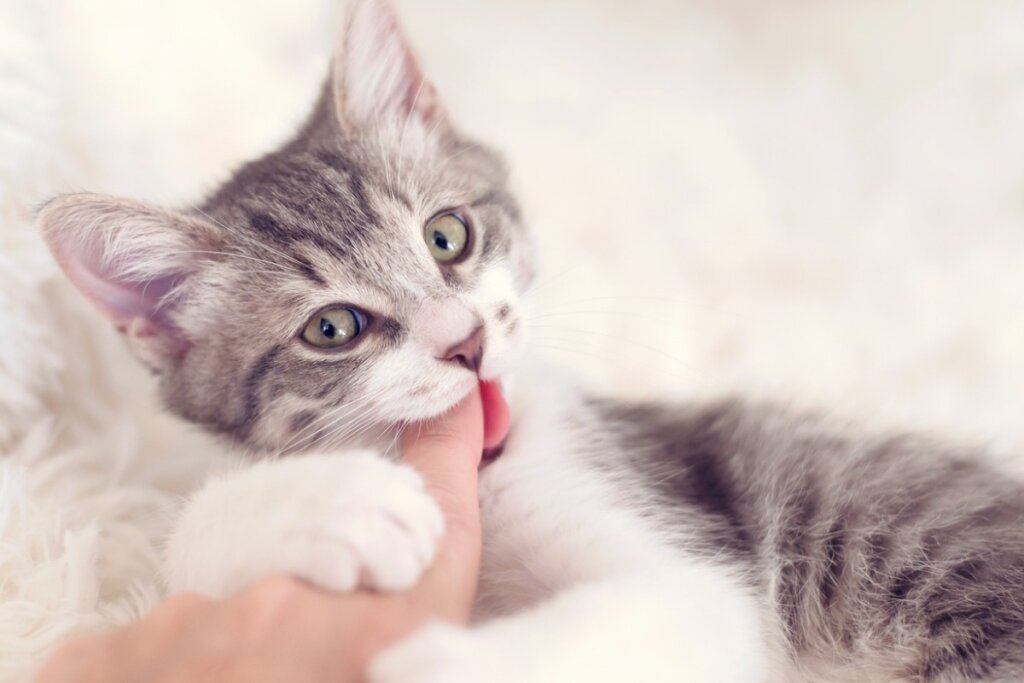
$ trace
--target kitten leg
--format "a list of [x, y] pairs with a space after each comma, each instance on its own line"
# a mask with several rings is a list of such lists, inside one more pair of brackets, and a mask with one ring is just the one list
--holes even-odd
[[226, 597], [269, 575], [292, 574], [329, 590], [348, 591], [360, 587], [397, 591], [413, 585], [433, 558], [444, 525], [440, 511], [414, 471], [366, 451], [267, 460], [212, 481], [188, 502], [167, 547], [167, 578], [171, 591], [193, 591], [215, 597]]
[[755, 600], [717, 570], [698, 567], [691, 572], [609, 580], [578, 586], [522, 613], [466, 630], [439, 624], [429, 626], [379, 656], [371, 668], [370, 680], [374, 683], [558, 683], [577, 681], [619, 683], [636, 679], [649, 683], [691, 680], [703, 683], [762, 683], [768, 679], [766, 649], [761, 633], [759, 611]]

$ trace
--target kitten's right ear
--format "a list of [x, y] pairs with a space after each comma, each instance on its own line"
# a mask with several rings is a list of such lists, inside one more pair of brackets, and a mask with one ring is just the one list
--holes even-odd
[[173, 321], [173, 310], [186, 294], [189, 281], [208, 258], [202, 257], [219, 249], [217, 231], [208, 223], [184, 215], [121, 199], [91, 194], [74, 194], [56, 198], [44, 206], [37, 217], [45, 239], [57, 261], [69, 278], [126, 336], [134, 351], [148, 364], [159, 370], [171, 358], [182, 355], [188, 348], [188, 341]]
[[344, 128], [363, 128], [392, 121], [403, 123], [415, 121], [437, 134], [443, 133], [449, 119], [432, 84], [426, 78], [401, 27], [397, 14], [388, 0], [350, 0], [344, 32], [332, 60], [330, 94], [339, 124]]

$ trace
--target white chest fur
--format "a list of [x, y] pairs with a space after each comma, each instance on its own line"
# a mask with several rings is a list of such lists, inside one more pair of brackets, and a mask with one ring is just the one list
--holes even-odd
[[728, 571], [683, 552], [679, 524], [669, 524], [663, 509], [628, 467], [615, 467], [614, 439], [602, 438], [586, 403], [569, 378], [549, 368], [518, 377], [520, 391], [512, 392], [513, 427], [503, 455], [481, 473], [480, 494], [484, 534], [484, 552], [476, 614], [477, 628], [463, 634], [444, 627], [431, 628], [382, 659], [380, 682], [403, 681], [414, 670], [413, 680], [540, 682], [556, 681], [689, 680], [762, 683], [770, 679], [758, 601]]
[[[676, 553], [668, 550], [660, 532], [626, 503], [626, 489], [631, 483], [628, 473], [596, 468], [591, 464], [595, 439], [587, 431], [586, 408], [570, 377], [561, 372], [537, 368], [520, 377], [512, 399], [513, 429], [501, 458], [484, 468], [479, 482], [484, 532], [484, 554], [478, 612], [481, 617], [504, 614], [534, 603], [566, 587], [633, 572], [639, 567], [661, 565]], [[638, 492], [634, 486], [628, 497], [635, 498]], [[544, 381], [535, 381], [542, 373]]]

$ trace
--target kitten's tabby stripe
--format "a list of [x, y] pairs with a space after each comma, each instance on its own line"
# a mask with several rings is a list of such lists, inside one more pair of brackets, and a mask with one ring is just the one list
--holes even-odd
[[350, 190], [356, 198], [357, 205], [362, 214], [361, 219], [366, 224], [373, 224], [379, 220], [371, 205], [364, 188], [363, 181], [352, 162], [338, 151], [321, 150], [315, 155], [322, 163], [345, 177]]
[[311, 425], [318, 420], [321, 414], [317, 411], [307, 410], [292, 415], [288, 422], [288, 429], [294, 435], [299, 435]]
[[[300, 158], [283, 165], [281, 172], [281, 180], [297, 188], [304, 188], [304, 193], [294, 196], [283, 192], [274, 198], [277, 202], [291, 211], [300, 219], [296, 224], [303, 225], [323, 225], [325, 217], [334, 216], [335, 220], [327, 223], [327, 226], [340, 222], [348, 228], [344, 237], [362, 239], [373, 226], [373, 220], [368, 220], [364, 212], [363, 220], [359, 220], [356, 214], [357, 209], [365, 211], [364, 207], [327, 178], [306, 158]], [[339, 206], [345, 208], [345, 213], [337, 214]]]
[[288, 223], [286, 227], [282, 225], [282, 221], [267, 212], [264, 207], [247, 214], [248, 222], [254, 231], [268, 238], [283, 249], [295, 260], [299, 257], [288, 247], [294, 247], [302, 243], [310, 243], [315, 250], [340, 258], [346, 253], [346, 247], [334, 240], [324, 233], [303, 228], [293, 223]]
[[255, 426], [262, 411], [261, 391], [264, 384], [275, 371], [275, 359], [284, 351], [284, 345], [278, 344], [266, 350], [251, 366], [247, 373], [243, 384], [244, 412], [240, 420], [229, 428], [232, 430], [242, 434], [247, 434]]
[[304, 257], [294, 253], [294, 258], [301, 273], [312, 283], [321, 287], [326, 287], [328, 283], [316, 270], [312, 263]]
[[819, 583], [820, 602], [825, 610], [830, 609], [840, 588], [845, 568], [845, 560], [847, 537], [847, 532], [844, 520], [848, 514], [840, 512], [825, 538], [823, 551], [824, 559], [824, 566]]
[[256, 231], [262, 235], [269, 238], [278, 243], [283, 244], [288, 244], [295, 240], [295, 236], [294, 232], [285, 230], [280, 226], [279, 222], [267, 213], [263, 211], [259, 211], [253, 213], [248, 216], [249, 225]]

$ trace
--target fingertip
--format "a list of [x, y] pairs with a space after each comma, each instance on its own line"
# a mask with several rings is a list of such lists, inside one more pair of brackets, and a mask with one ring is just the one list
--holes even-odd
[[475, 593], [481, 546], [477, 480], [484, 440], [484, 409], [478, 386], [454, 408], [436, 419], [409, 426], [402, 435], [403, 460], [419, 472], [429, 493], [438, 502], [446, 521], [446, 530], [433, 565], [409, 597], [429, 613], [451, 620], [465, 621]]
[[484, 417], [479, 388], [476, 387], [461, 401], [452, 408], [438, 417], [410, 425], [403, 432], [401, 438], [402, 453], [407, 456], [412, 452], [428, 449], [433, 450], [440, 448], [482, 450], [484, 427]]

